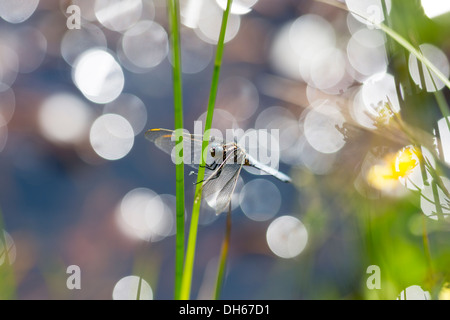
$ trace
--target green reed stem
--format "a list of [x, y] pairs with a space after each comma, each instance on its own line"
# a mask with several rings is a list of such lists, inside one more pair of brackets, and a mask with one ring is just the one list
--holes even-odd
[[232, 0], [227, 0], [227, 7], [223, 14], [221, 28], [219, 38], [217, 45], [216, 53], [209, 97], [206, 121], [204, 131], [202, 149], [203, 150], [198, 171], [195, 195], [192, 212], [186, 255], [184, 270], [182, 280], [180, 298], [185, 300], [190, 298], [191, 287], [197, 235], [199, 217], [202, 191], [202, 182], [204, 178], [205, 166], [205, 160], [203, 156], [205, 150], [208, 144], [212, 122], [218, 86], [224, 46], [225, 34]]
[[[183, 145], [181, 132], [183, 128], [183, 110], [182, 87], [181, 53], [180, 42], [179, 7], [178, 0], [168, 0], [168, 12], [171, 32], [171, 37], [170, 41], [171, 47], [172, 61], [174, 109], [174, 123], [177, 144]], [[183, 274], [185, 232], [184, 227], [185, 200], [184, 189], [184, 173], [183, 152], [181, 148], [181, 152], [177, 153], [176, 176], [176, 251], [175, 274], [175, 289], [174, 295], [175, 299], [179, 299], [180, 295], [182, 274]]]
[[377, 25], [377, 26], [398, 43], [417, 58], [419, 60], [432, 72], [450, 89], [450, 80], [431, 62], [417, 49], [409, 42], [399, 34], [392, 29], [381, 23]]
[[224, 280], [225, 273], [225, 269], [228, 255], [230, 241], [231, 229], [231, 203], [230, 201], [227, 217], [225, 235], [222, 245], [220, 257], [218, 267], [216, 282], [216, 286], [213, 299], [218, 301], [220, 294]]
[[[450, 131], [450, 119], [449, 121], [450, 113], [449, 106], [446, 101], [445, 97], [441, 90], [438, 90], [435, 82], [430, 70], [428, 68], [427, 70], [435, 90], [434, 91], [434, 95], [438, 106], [446, 122], [448, 128]], [[425, 81], [421, 82], [425, 84]]]
[[0, 259], [3, 263], [0, 266], [0, 300], [11, 300], [16, 298], [16, 282], [14, 273], [13, 268], [11, 265], [9, 254], [10, 249], [6, 240], [4, 224], [3, 221], [1, 208], [0, 210], [0, 250], [4, 250], [0, 254]]

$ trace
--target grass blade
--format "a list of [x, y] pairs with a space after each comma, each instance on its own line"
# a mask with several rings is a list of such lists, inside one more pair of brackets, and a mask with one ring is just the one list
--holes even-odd
[[[192, 279], [197, 234], [202, 192], [202, 182], [204, 178], [205, 166], [205, 159], [201, 158], [197, 177], [197, 181], [194, 201], [189, 232], [188, 242], [186, 252], [186, 257], [182, 281], [180, 299], [189, 299], [190, 295]], [[210, 130], [212, 123], [215, 103], [218, 87], [219, 78], [224, 46], [224, 41], [227, 23], [232, 1], [233, 0], [228, 0], [226, 9], [223, 14], [221, 28], [215, 56], [214, 67], [211, 83], [205, 127], [205, 130], [203, 138], [202, 150], [205, 150], [208, 144]]]
[[[171, 40], [170, 38], [172, 59], [174, 110], [175, 129], [176, 135], [176, 141], [183, 146], [181, 132], [183, 128], [183, 113], [182, 90], [181, 50], [180, 45], [179, 6], [178, 0], [168, 0], [168, 10], [171, 32]], [[185, 200], [184, 193], [184, 166], [182, 152], [177, 153], [176, 176], [176, 245], [175, 286], [174, 295], [175, 299], [179, 299], [180, 295], [181, 283], [184, 260], [184, 240], [185, 236], [184, 225]]]
[[10, 248], [6, 238], [4, 224], [3, 225], [2, 212], [0, 208], [0, 259], [3, 263], [0, 266], [0, 300], [11, 300], [16, 298], [16, 282], [13, 268], [9, 259], [9, 252]]
[[386, 25], [382, 23], [375, 23], [371, 21], [366, 17], [348, 9], [345, 5], [335, 0], [316, 0], [314, 1], [325, 3], [332, 6], [345, 10], [373, 24], [380, 29], [389, 36], [400, 45], [412, 54], [428, 68], [432, 72], [444, 83], [446, 87], [450, 89], [450, 80], [430, 61], [417, 49], [407, 40], [402, 36], [398, 33]]
[[446, 78], [446, 76], [432, 63], [417, 49], [409, 42], [399, 34], [384, 24], [381, 23], [376, 25], [399, 44], [412, 54], [419, 60], [432, 72], [450, 89], [450, 80]]
[[218, 301], [224, 280], [225, 270], [228, 254], [230, 241], [231, 229], [231, 203], [230, 201], [227, 217], [225, 235], [222, 245], [221, 251], [218, 268], [216, 286], [214, 296], [213, 298]]

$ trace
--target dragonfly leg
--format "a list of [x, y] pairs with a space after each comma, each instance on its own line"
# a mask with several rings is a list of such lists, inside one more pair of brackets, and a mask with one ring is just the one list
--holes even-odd
[[[216, 169], [218, 165], [215, 161], [214, 163], [210, 165], [206, 165], [205, 167], [210, 170], [212, 170], [212, 171]], [[220, 168], [215, 174], [214, 172], [214, 176], [209, 179], [213, 180], [216, 179], [220, 176], [222, 169]], [[197, 182], [193, 183], [196, 184], [202, 183], [206, 180], [204, 178], [204, 180]]]
[[214, 177], [211, 177], [211, 180], [217, 179], [220, 175], [222, 171], [222, 168], [221, 168], [218, 170], [217, 171], [214, 175]]
[[211, 164], [206, 164], [203, 166], [200, 167], [205, 167], [207, 169], [212, 171], [216, 169], [219, 164], [215, 161]]

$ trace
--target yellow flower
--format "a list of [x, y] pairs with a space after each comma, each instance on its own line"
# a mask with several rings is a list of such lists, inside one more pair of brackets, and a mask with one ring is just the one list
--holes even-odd
[[378, 189], [386, 191], [391, 190], [399, 186], [399, 178], [406, 178], [419, 163], [418, 150], [411, 145], [400, 150], [396, 153], [391, 153], [385, 156], [381, 163], [373, 165], [369, 170], [366, 177], [369, 184]]
[[419, 157], [420, 151], [416, 148], [412, 146], [407, 146], [398, 152], [395, 158], [394, 169], [395, 167], [395, 175], [397, 178], [401, 177], [406, 178], [419, 163]]
[[441, 300], [450, 300], [450, 282], [449, 284], [448, 282], [444, 284], [439, 293], [438, 299]]
[[369, 170], [367, 175], [367, 179], [368, 183], [377, 189], [382, 190], [389, 190], [394, 188], [398, 185], [398, 180], [394, 177], [394, 173], [392, 170], [391, 166], [384, 164], [377, 164], [372, 166]]

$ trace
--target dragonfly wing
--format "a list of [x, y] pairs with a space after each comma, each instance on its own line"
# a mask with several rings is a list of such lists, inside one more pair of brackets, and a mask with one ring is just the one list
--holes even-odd
[[218, 168], [208, 175], [202, 187], [202, 195], [210, 205], [215, 208], [217, 214], [219, 214], [225, 210], [230, 201], [235, 188], [243, 164], [244, 154], [239, 149], [239, 153], [237, 156], [237, 162], [233, 163], [226, 162], [235, 156], [231, 152], [227, 157], [225, 161], [220, 164]]
[[211, 173], [206, 173], [206, 178], [203, 183], [202, 189], [202, 194], [205, 198], [217, 193], [223, 189], [226, 184], [234, 175], [238, 170], [239, 172], [240, 165], [234, 164], [228, 164], [230, 165], [225, 165], [219, 170], [218, 168]]
[[214, 208], [217, 214], [223, 212], [226, 208], [231, 199], [234, 190], [242, 167], [242, 165], [236, 164], [229, 164], [224, 166], [218, 178], [214, 173], [209, 176], [205, 181], [202, 187], [202, 194], [203, 198], [207, 201], [210, 206]]
[[232, 198], [233, 193], [236, 187], [238, 178], [243, 165], [239, 165], [239, 169], [235, 171], [234, 175], [233, 176], [225, 185], [222, 189], [217, 195], [216, 200], [216, 205], [215, 207], [216, 211], [216, 215], [217, 215], [226, 210]]
[[[145, 137], [156, 145], [158, 148], [171, 155], [174, 163], [176, 159], [176, 153], [181, 151], [177, 144], [175, 140], [175, 131], [166, 129], [151, 129], [146, 132]], [[184, 132], [183, 135], [183, 157], [184, 163], [192, 166], [197, 167], [200, 160], [202, 149], [202, 136], [191, 134]]]

